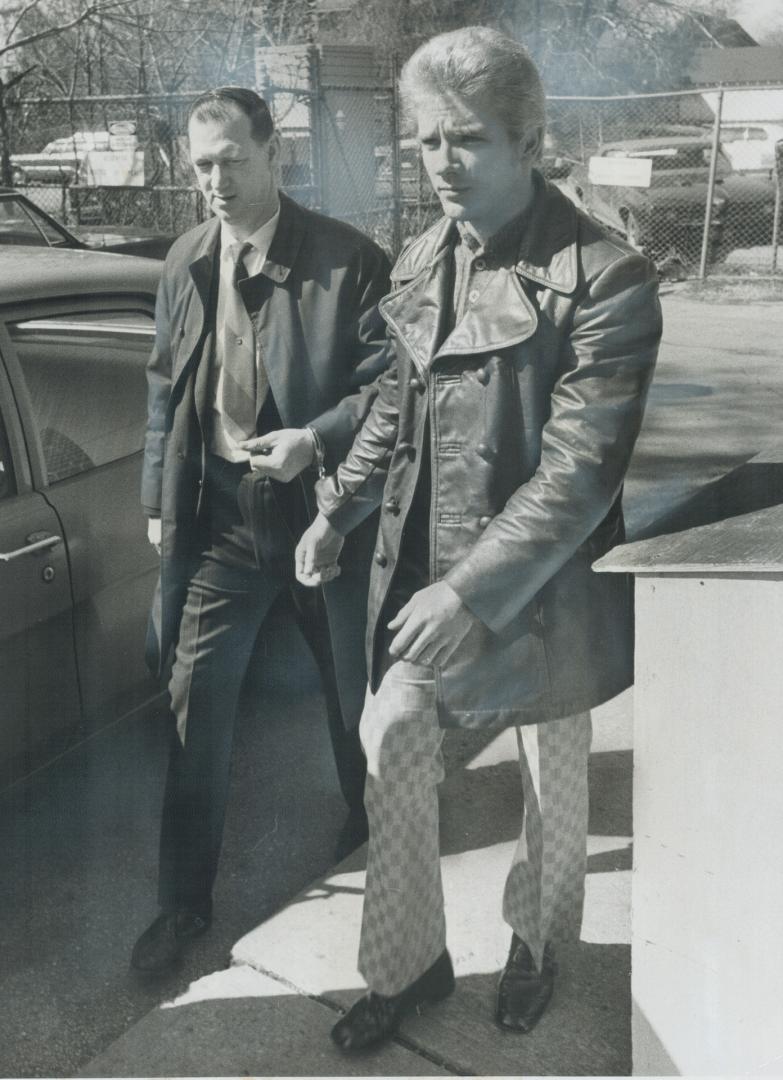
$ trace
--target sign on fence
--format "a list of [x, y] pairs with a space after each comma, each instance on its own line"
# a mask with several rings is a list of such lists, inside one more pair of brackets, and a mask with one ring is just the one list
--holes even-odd
[[589, 160], [588, 178], [593, 184], [617, 186], [646, 188], [650, 187], [653, 161], [648, 157], [622, 157], [592, 156]]
[[91, 151], [85, 155], [83, 170], [84, 174], [84, 182], [89, 185], [122, 186], [144, 186], [145, 179], [144, 170], [144, 151], [136, 149]]

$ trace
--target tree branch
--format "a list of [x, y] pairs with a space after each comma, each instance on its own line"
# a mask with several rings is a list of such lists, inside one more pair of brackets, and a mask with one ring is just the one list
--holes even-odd
[[[0, 58], [8, 52], [28, 46], [52, 36], [59, 35], [82, 24], [97, 14], [118, 7], [128, 6], [135, 0], [96, 0], [81, 13], [69, 21], [32, 33], [13, 42], [7, 42], [4, 46], [0, 46]], [[39, 0], [35, 0], [25, 9], [28, 11], [35, 7]], [[17, 29], [19, 24], [17, 19]]]
[[4, 84], [3, 91], [5, 94], [20, 82], [32, 71], [41, 65], [37, 63], [30, 66], [21, 72], [17, 73], [13, 76]]

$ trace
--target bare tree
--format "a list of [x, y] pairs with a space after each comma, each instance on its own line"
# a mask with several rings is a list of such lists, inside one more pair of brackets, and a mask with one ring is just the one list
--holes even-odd
[[[40, 61], [35, 53], [44, 43], [56, 40], [61, 43], [75, 35], [77, 41], [81, 40], [83, 28], [106, 13], [116, 11], [128, 5], [129, 0], [78, 0], [68, 5], [42, 0], [29, 0], [4, 18], [0, 35], [0, 151], [0, 174], [5, 185], [11, 182], [11, 159], [9, 103], [17, 96], [22, 83], [40, 70]], [[44, 76], [56, 78], [53, 73], [47, 70]], [[76, 55], [81, 50], [77, 44]]]
[[[716, 45], [707, 16], [729, 15], [731, 0], [724, 5], [713, 0], [396, 0], [361, 0], [348, 15], [327, 16], [318, 21], [322, 40], [360, 41], [407, 56], [423, 40], [438, 32], [473, 23], [493, 26], [527, 43], [542, 72], [550, 94], [596, 94], [679, 87], [694, 47]], [[296, 8], [301, 14], [302, 0], [268, 0], [264, 5], [264, 25], [271, 43], [278, 44], [275, 33]]]

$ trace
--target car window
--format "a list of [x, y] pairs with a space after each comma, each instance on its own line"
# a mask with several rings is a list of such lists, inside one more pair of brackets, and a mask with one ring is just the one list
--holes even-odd
[[695, 147], [679, 148], [671, 153], [664, 153], [654, 158], [653, 170], [657, 171], [671, 169], [702, 169], [709, 164], [711, 152], [709, 147]]
[[103, 311], [27, 320], [8, 327], [25, 378], [41, 443], [50, 485], [90, 469], [128, 456], [142, 449], [146, 414], [145, 362], [153, 343], [154, 319], [145, 312]]
[[0, 242], [17, 244], [45, 246], [48, 241], [21, 205], [13, 201], [0, 200]]
[[52, 246], [63, 245], [66, 239], [62, 231], [58, 229], [47, 221], [42, 215], [38, 214], [35, 210], [25, 206], [24, 210], [37, 228], [45, 237], [48, 243]]
[[744, 127], [740, 128], [721, 128], [721, 140], [724, 142], [731, 142], [740, 140], [745, 141], [763, 141], [768, 139], [768, 136], [764, 129], [753, 127]]

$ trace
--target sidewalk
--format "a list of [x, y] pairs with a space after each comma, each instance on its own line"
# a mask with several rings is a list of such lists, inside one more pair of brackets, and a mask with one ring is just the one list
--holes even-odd
[[328, 1032], [341, 1011], [362, 992], [363, 983], [355, 967], [364, 880], [364, 847], [306, 890], [277, 914], [234, 945], [231, 967], [197, 980], [182, 996], [147, 1015], [79, 1073], [83, 1076], [473, 1075], [628, 1075], [630, 1057], [631, 695], [629, 691], [594, 713], [594, 735], [590, 766], [591, 806], [586, 910], [581, 943], [559, 951], [560, 972], [552, 1005], [537, 1029], [528, 1036], [507, 1035], [492, 1020], [495, 985], [507, 953], [510, 932], [499, 917], [502, 887], [519, 830], [521, 805], [515, 735], [508, 731], [491, 741], [455, 732], [447, 748], [448, 770], [441, 797], [443, 868], [449, 942], [457, 977], [457, 990], [451, 999], [405, 1021], [398, 1039], [377, 1051], [350, 1057], [333, 1047]]
[[[351, 1058], [332, 1047], [328, 1032], [343, 1008], [361, 992], [362, 982], [355, 968], [363, 885], [363, 849], [305, 890], [278, 913], [234, 945], [231, 967], [198, 980], [181, 996], [150, 1013], [80, 1071], [82, 1076], [481, 1075], [629, 1075], [631, 1067], [630, 1012], [631, 744], [632, 694], [628, 692], [594, 712], [594, 736], [590, 767], [591, 808], [586, 911], [580, 945], [559, 952], [561, 970], [550, 1009], [532, 1035], [518, 1037], [501, 1032], [492, 1022], [495, 983], [507, 953], [509, 933], [500, 919], [501, 888], [520, 825], [520, 790], [513, 733], [507, 733], [492, 742], [459, 731], [446, 735], [447, 779], [442, 786], [443, 866], [449, 940], [459, 985], [453, 998], [405, 1021], [399, 1039], [377, 1052]], [[779, 344], [783, 330], [783, 304], [699, 303], [673, 292], [664, 298], [665, 331], [659, 366], [626, 488], [627, 515], [631, 536], [638, 536], [697, 491], [779, 439], [783, 374]]]

